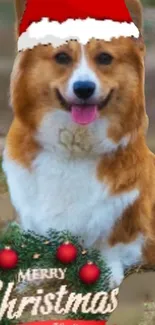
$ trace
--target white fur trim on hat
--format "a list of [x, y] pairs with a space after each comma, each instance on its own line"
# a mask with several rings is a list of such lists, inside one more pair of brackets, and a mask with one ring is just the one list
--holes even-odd
[[68, 41], [72, 39], [79, 41], [84, 46], [89, 40], [93, 38], [101, 40], [109, 41], [113, 38], [126, 37], [132, 37], [139, 38], [139, 31], [133, 22], [129, 23], [125, 22], [118, 22], [111, 20], [104, 20], [102, 21], [89, 18], [84, 20], [78, 19], [69, 19], [62, 23], [55, 21], [51, 21], [47, 18], [43, 18], [40, 22], [32, 23], [25, 32], [20, 35], [18, 41], [18, 51], [26, 50], [27, 49], [31, 49], [35, 46], [41, 44], [46, 45], [51, 43], [53, 47], [57, 47], [64, 44]]

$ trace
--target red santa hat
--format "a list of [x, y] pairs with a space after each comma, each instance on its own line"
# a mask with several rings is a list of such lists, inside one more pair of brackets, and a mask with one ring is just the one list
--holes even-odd
[[124, 0], [95, 0], [95, 3], [87, 0], [27, 0], [25, 10], [19, 28], [18, 50], [31, 49], [39, 44], [44, 44], [42, 45], [50, 44], [55, 47], [59, 46], [72, 39], [79, 41], [81, 44], [85, 45], [89, 40], [93, 38], [101, 40], [109, 41], [113, 38], [126, 37], [132, 37], [139, 38], [139, 31], [133, 22], [128, 10], [125, 4]]

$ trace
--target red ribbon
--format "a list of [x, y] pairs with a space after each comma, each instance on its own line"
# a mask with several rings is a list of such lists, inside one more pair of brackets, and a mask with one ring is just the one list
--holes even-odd
[[89, 321], [75, 320], [53, 320], [48, 321], [42, 321], [30, 322], [22, 324], [19, 325], [104, 325], [107, 323], [104, 321], [93, 321], [87, 320]]

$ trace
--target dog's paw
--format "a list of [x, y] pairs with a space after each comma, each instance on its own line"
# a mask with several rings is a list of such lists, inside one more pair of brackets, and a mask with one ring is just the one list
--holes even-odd
[[119, 261], [115, 261], [115, 262], [112, 263], [112, 262], [108, 265], [110, 273], [110, 282], [109, 280], [110, 289], [112, 290], [120, 286], [124, 278], [124, 270], [121, 263]]
[[122, 282], [124, 278], [124, 269], [123, 264], [121, 260], [115, 247], [113, 248], [107, 246], [106, 245], [102, 251], [102, 254], [103, 258], [105, 261], [109, 270], [110, 275], [109, 280], [109, 285], [111, 290], [112, 290], [119, 287]]
[[119, 287], [123, 281], [124, 277], [124, 274], [121, 272], [117, 272], [115, 269], [115, 273], [110, 276], [110, 280], [109, 285], [111, 290], [112, 290]]

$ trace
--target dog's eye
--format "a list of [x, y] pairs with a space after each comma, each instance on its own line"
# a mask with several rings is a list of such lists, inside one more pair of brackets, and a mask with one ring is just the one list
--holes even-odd
[[112, 62], [113, 58], [110, 54], [103, 52], [98, 55], [97, 56], [95, 59], [96, 59], [97, 64], [104, 65], [110, 65]]
[[55, 59], [58, 64], [66, 65], [72, 62], [72, 58], [66, 53], [65, 52], [61, 52], [61, 53], [56, 54]]

